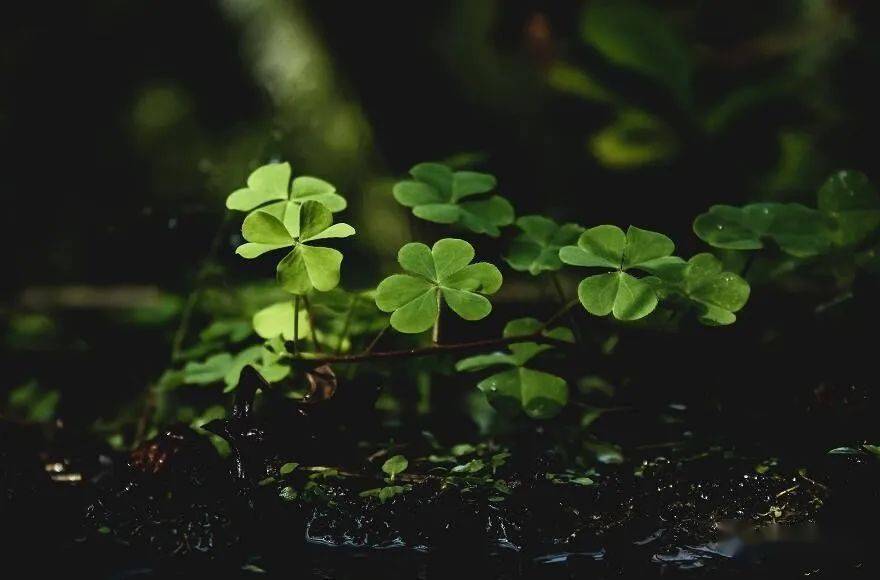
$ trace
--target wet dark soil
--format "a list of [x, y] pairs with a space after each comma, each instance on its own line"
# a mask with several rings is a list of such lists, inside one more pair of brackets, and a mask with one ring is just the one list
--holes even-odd
[[[624, 461], [584, 466], [580, 460], [548, 448], [526, 457], [487, 443], [453, 455], [411, 453], [410, 468], [393, 482], [382, 482], [381, 457], [350, 466], [286, 465], [285, 451], [268, 437], [263, 426], [239, 414], [212, 429], [239, 435], [230, 458], [221, 458], [204, 434], [182, 427], [168, 429], [130, 454], [116, 453], [92, 441], [8, 423], [2, 424], [0, 522], [7, 555], [5, 567], [36, 577], [86, 571], [92, 578], [142, 578], [172, 576], [351, 578], [449, 578], [455, 576], [489, 578], [814, 577], [876, 577], [877, 567], [871, 551], [880, 509], [880, 461], [868, 454], [829, 455], [823, 451], [795, 463], [696, 442], [628, 453]], [[402, 491], [383, 500], [363, 491], [394, 484]]]

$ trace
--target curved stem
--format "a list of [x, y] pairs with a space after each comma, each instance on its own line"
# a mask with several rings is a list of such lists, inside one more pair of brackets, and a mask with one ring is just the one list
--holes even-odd
[[470, 342], [451, 344], [435, 344], [431, 346], [393, 351], [377, 352], [366, 351], [359, 354], [324, 357], [316, 358], [294, 355], [292, 359], [316, 366], [327, 364], [351, 364], [390, 359], [409, 358], [475, 350], [484, 350], [499, 347], [518, 342], [538, 342], [570, 349], [577, 347], [571, 343], [543, 335], [543, 331], [564, 315], [574, 306], [579, 303], [577, 299], [572, 299], [539, 327], [534, 333], [511, 337], [479, 340]]

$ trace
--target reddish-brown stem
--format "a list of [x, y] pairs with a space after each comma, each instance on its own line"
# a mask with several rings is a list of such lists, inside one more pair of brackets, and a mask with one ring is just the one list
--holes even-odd
[[484, 350], [503, 346], [514, 343], [531, 341], [568, 348], [575, 347], [572, 343], [543, 335], [543, 331], [575, 305], [578, 301], [572, 300], [550, 318], [534, 333], [511, 337], [481, 340], [454, 344], [435, 344], [430, 346], [400, 350], [380, 352], [364, 352], [359, 354], [312, 358], [294, 355], [291, 359], [317, 366], [328, 364], [353, 364], [365, 362], [417, 357], [476, 350]]

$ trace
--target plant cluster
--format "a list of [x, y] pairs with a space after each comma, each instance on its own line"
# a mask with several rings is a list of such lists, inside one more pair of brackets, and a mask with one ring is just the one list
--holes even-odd
[[[674, 241], [660, 233], [634, 226], [560, 224], [544, 215], [515, 216], [512, 204], [496, 192], [497, 180], [487, 173], [454, 170], [440, 163], [421, 163], [410, 169], [410, 178], [395, 184], [392, 196], [418, 218], [460, 230], [495, 237], [512, 228], [502, 259], [510, 269], [547, 280], [561, 295], [562, 308], [550, 319], [521, 318], [507, 322], [501, 337], [462, 343], [446, 343], [441, 340], [442, 321], [452, 315], [471, 322], [485, 319], [492, 311], [491, 297], [502, 289], [503, 273], [495, 264], [477, 259], [478, 248], [462, 238], [444, 237], [429, 245], [415, 240], [400, 248], [396, 257], [402, 271], [380, 280], [374, 289], [352, 293], [339, 288], [344, 254], [333, 244], [356, 233], [352, 225], [334, 222], [334, 214], [346, 209], [346, 200], [327, 181], [305, 176], [293, 178], [288, 163], [273, 163], [254, 170], [245, 187], [230, 194], [226, 207], [246, 213], [240, 230], [245, 241], [235, 252], [249, 261], [279, 249], [286, 252], [275, 268], [280, 299], [257, 310], [250, 319], [218, 320], [202, 333], [202, 338], [233, 344], [255, 334], [264, 342], [233, 352], [216, 352], [198, 361], [194, 356], [171, 383], [208, 384], [223, 381], [228, 391], [235, 388], [243, 366], [252, 365], [269, 383], [281, 385], [321, 365], [348, 365], [392, 359], [478, 351], [458, 361], [456, 369], [464, 373], [492, 371], [476, 384], [496, 410], [541, 419], [556, 416], [569, 401], [569, 378], [543, 370], [534, 362], [552, 353], [586, 348], [578, 343], [570, 309], [579, 304], [587, 314], [628, 323], [671, 312], [714, 326], [732, 324], [749, 299], [751, 274], [733, 254], [759, 250], [771, 242], [781, 251], [776, 258], [804, 263], [830, 256], [839, 261], [844, 253], [855, 267], [870, 267], [875, 261], [876, 231], [880, 221], [880, 199], [861, 173], [838, 172], [819, 189], [817, 209], [796, 204], [762, 203], [740, 207], [714, 206], [694, 220], [694, 232], [714, 250], [685, 258], [675, 254]], [[397, 350], [378, 350], [374, 347], [390, 328], [407, 336], [431, 332], [430, 343]], [[577, 298], [566, 297], [558, 276], [563, 269], [588, 269], [577, 288]]]

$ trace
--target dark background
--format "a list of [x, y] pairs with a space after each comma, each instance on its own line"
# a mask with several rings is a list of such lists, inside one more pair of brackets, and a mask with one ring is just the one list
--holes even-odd
[[[813, 202], [817, 187], [832, 169], [855, 168], [875, 178], [880, 94], [876, 78], [880, 52], [880, 7], [873, 1], [739, 0], [662, 2], [657, 26], [667, 27], [684, 48], [689, 77], [683, 89], [617, 62], [580, 33], [589, 1], [457, 0], [423, 2], [266, 1], [103, 1], [17, 4], [18, 14], [7, 13], [0, 25], [0, 132], [4, 141], [2, 226], [5, 238], [0, 317], [5, 329], [2, 392], [34, 379], [47, 388], [61, 390], [66, 406], [88, 394], [88, 419], [111, 412], [158, 375], [166, 363], [175, 321], [223, 220], [223, 199], [259, 164], [278, 158], [290, 160], [296, 173], [316, 174], [333, 182], [348, 197], [359, 236], [343, 280], [351, 286], [373, 286], [407, 236], [406, 213], [391, 200], [390, 184], [417, 161], [450, 159], [494, 173], [520, 215], [539, 212], [584, 224], [631, 224], [668, 233], [684, 256], [702, 249], [691, 229], [692, 219], [710, 205], [759, 199]], [[217, 264], [227, 285], [271, 274], [271, 266], [245, 271], [230, 250], [237, 244], [234, 225], [221, 230]], [[580, 96], [554, 74], [560, 64], [586, 73], [615, 97]], [[626, 132], [615, 122], [633, 110], [651, 122]], [[594, 145], [601, 134], [615, 138], [613, 151], [598, 151]], [[487, 254], [502, 247], [489, 241]]]

